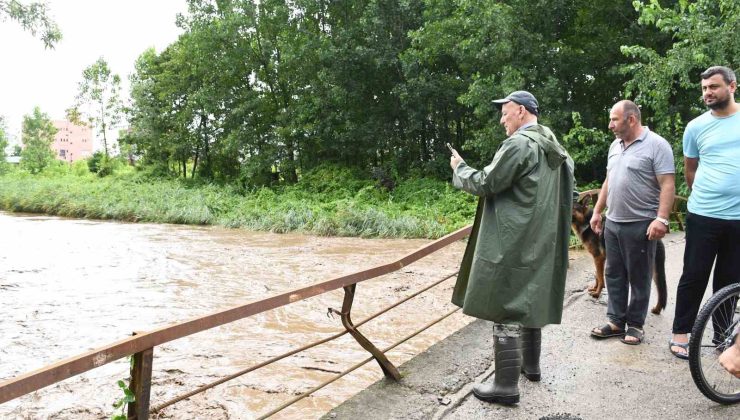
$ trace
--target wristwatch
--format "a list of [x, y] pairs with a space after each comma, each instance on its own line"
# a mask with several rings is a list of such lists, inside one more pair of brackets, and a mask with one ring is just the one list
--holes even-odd
[[667, 227], [671, 226], [670, 225], [669, 220], [660, 217], [656, 217], [655, 220], [659, 221]]

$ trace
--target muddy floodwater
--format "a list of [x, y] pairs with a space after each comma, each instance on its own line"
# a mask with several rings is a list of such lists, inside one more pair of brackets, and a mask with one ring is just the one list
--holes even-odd
[[[430, 240], [399, 240], [319, 237], [296, 234], [259, 233], [212, 227], [119, 223], [0, 213], [0, 382], [129, 336], [134, 331], [147, 331], [240, 305], [392, 261], [427, 244]], [[343, 291], [334, 291], [159, 346], [154, 349], [152, 406], [291, 350], [342, 331], [340, 318], [327, 316], [327, 307], [341, 308]], [[165, 409], [158, 417], [166, 419], [250, 419], [263, 414], [369, 356], [348, 334], [341, 338], [237, 378]], [[104, 419], [116, 413], [111, 404], [123, 395], [115, 381], [128, 378], [128, 362], [123, 359], [0, 405], [1, 419]], [[456, 271], [465, 245], [460, 241], [396, 272], [358, 285], [353, 311], [355, 322]], [[378, 348], [385, 348], [451, 309], [453, 278], [359, 328]], [[372, 362], [274, 416], [289, 419], [316, 418], [383, 376], [378, 366]], [[397, 366], [473, 320], [469, 317], [457, 313], [388, 353], [389, 359]]]

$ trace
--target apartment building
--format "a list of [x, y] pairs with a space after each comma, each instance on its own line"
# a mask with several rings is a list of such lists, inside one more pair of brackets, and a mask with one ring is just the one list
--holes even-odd
[[65, 120], [54, 120], [52, 124], [58, 129], [51, 147], [55, 151], [57, 159], [69, 162], [73, 162], [77, 160], [87, 158], [91, 156], [93, 152], [93, 140], [91, 127], [85, 126], [79, 126]]

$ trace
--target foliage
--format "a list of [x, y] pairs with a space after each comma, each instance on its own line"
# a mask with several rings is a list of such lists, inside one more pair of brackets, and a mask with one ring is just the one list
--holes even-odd
[[70, 173], [76, 176], [84, 176], [90, 173], [89, 165], [87, 160], [78, 160], [71, 163], [70, 166]]
[[432, 179], [399, 180], [393, 192], [379, 188], [373, 180], [360, 178], [349, 170], [341, 167], [334, 168], [335, 177], [331, 177], [332, 168], [326, 164], [295, 184], [274, 189], [256, 188], [246, 191], [233, 185], [199, 184], [184, 180], [156, 178], [145, 171], [136, 171], [123, 165], [110, 176], [101, 178], [87, 172], [79, 172], [65, 162], [59, 162], [61, 168], [68, 168], [66, 172], [59, 170], [34, 176], [17, 172], [0, 176], [0, 209], [83, 218], [110, 219], [137, 222], [151, 222], [218, 225], [276, 232], [296, 231], [321, 235], [380, 237], [436, 238], [471, 223], [475, 208], [475, 198], [452, 188], [448, 183]]
[[24, 147], [21, 153], [21, 167], [33, 174], [41, 172], [44, 168], [53, 163], [55, 159], [55, 155], [51, 147], [57, 129], [53, 125], [47, 114], [41, 112], [40, 107], [35, 107], [31, 115], [25, 115], [23, 119], [22, 132], [22, 140]]
[[740, 27], [740, 4], [732, 0], [699, 0], [691, 2], [682, 0], [664, 8], [655, 0], [645, 2], [635, 1], [634, 6], [640, 12], [639, 22], [645, 26], [653, 26], [664, 33], [670, 34], [674, 41], [664, 53], [642, 45], [624, 46], [621, 51], [638, 61], [625, 69], [632, 77], [626, 89], [655, 113], [655, 119], [661, 121], [664, 129], [671, 129], [677, 113], [683, 121], [704, 111], [699, 84], [699, 74], [708, 67], [715, 65], [726, 65], [735, 69], [740, 63], [737, 58], [740, 54], [740, 42], [736, 35]]
[[355, 168], [326, 164], [322, 164], [303, 175], [298, 186], [301, 190], [318, 194], [328, 193], [336, 196], [349, 197], [355, 194], [364, 188], [372, 185], [372, 181], [364, 177], [361, 172]]
[[[239, 183], [250, 188], [296, 183], [303, 173], [328, 162], [370, 173], [376, 167], [395, 177], [419, 176], [449, 178], [447, 141], [463, 152], [469, 161], [485, 165], [506, 135], [498, 124], [499, 114], [490, 101], [516, 89], [529, 89], [539, 98], [544, 123], [551, 126], [560, 137], [575, 127], [571, 115], [577, 111], [582, 127], [606, 127], [609, 107], [620, 98], [628, 75], [619, 70], [633, 61], [620, 52], [620, 46], [637, 43], [660, 52], [670, 46], [670, 35], [638, 22], [639, 15], [628, 0], [539, 0], [535, 8], [526, 0], [485, 1], [481, 0], [360, 0], [352, 2], [328, 2], [321, 0], [214, 1], [190, 0], [188, 12], [177, 20], [184, 34], [159, 54], [149, 49], [138, 58], [132, 82], [132, 105], [127, 115], [132, 129], [123, 138], [144, 165], [152, 165], [181, 177]], [[598, 159], [578, 171], [587, 183], [602, 175]]]
[[34, 37], [40, 32], [40, 37], [46, 48], [53, 48], [62, 39], [62, 35], [57, 25], [50, 17], [48, 6], [43, 2], [34, 2], [25, 5], [19, 1], [13, 0], [0, 0], [0, 22], [8, 18], [21, 24], [24, 30], [29, 31]]
[[124, 395], [113, 403], [113, 408], [121, 410], [120, 414], [113, 415], [111, 420], [126, 420], [128, 417], [126, 413], [127, 407], [129, 403], [135, 402], [135, 397], [134, 393], [130, 390], [123, 380], [118, 380], [117, 385], [121, 390]]
[[112, 73], [106, 60], [102, 57], [83, 71], [83, 78], [79, 85], [79, 89], [75, 105], [67, 110], [67, 118], [72, 122], [79, 125], [88, 124], [96, 128], [102, 136], [103, 144], [103, 149], [105, 156], [109, 156], [109, 149], [107, 137], [107, 131], [121, 122], [123, 106], [120, 96], [120, 88], [121, 80], [119, 75]]
[[576, 169], [575, 173], [578, 184], [582, 185], [586, 179], [599, 183], [605, 179], [606, 175], [606, 163], [609, 146], [613, 140], [613, 136], [611, 136], [602, 130], [591, 128], [587, 128], [582, 125], [582, 119], [580, 113], [574, 112], [572, 118], [574, 125], [568, 133], [562, 138], [562, 144], [569, 152], [574, 161]]
[[87, 168], [89, 172], [96, 174], [100, 177], [103, 177], [111, 175], [124, 166], [126, 157], [111, 157], [107, 156], [101, 151], [97, 151], [89, 158], [86, 161]]
[[113, 174], [124, 165], [121, 158], [117, 157], [114, 158], [106, 156], [103, 156], [99, 163], [97, 172], [96, 172], [99, 177], [104, 177], [109, 176]]
[[[682, 150], [682, 134], [686, 123], [706, 110], [701, 100], [700, 73], [710, 66], [723, 65], [737, 69], [740, 65], [740, 39], [736, 36], [740, 28], [740, 3], [733, 0], [680, 0], [662, 5], [656, 0], [634, 1], [634, 6], [639, 13], [639, 23], [645, 27], [653, 27], [672, 38], [672, 44], [663, 51], [640, 44], [635, 44], [622, 47], [622, 52], [636, 61], [624, 69], [631, 78], [626, 86], [626, 92], [651, 111], [652, 115], [647, 121], [671, 142], [676, 153]], [[678, 177], [678, 191], [687, 191], [682, 177]]]
[[90, 173], [96, 173], [100, 170], [101, 162], [105, 157], [104, 153], [100, 151], [96, 151], [90, 158], [86, 159], [86, 162]]
[[4, 173], [7, 169], [6, 154], [6, 148], [8, 147], [8, 143], [6, 133], [6, 127], [4, 122], [4, 118], [0, 115], [0, 174]]
[[[277, 231], [302, 230], [321, 234], [435, 236], [465, 223], [473, 199], [449, 188], [449, 158], [444, 143], [452, 143], [476, 168], [487, 164], [506, 135], [498, 124], [499, 114], [490, 101], [517, 89], [528, 89], [540, 99], [540, 122], [550, 126], [574, 158], [578, 183], [584, 188], [603, 182], [611, 134], [606, 131], [609, 107], [622, 98], [631, 98], [642, 107], [644, 122], [669, 140], [678, 155], [685, 123], [705, 109], [699, 100], [698, 73], [713, 64], [736, 66], [740, 50], [740, 3], [730, 0], [642, 0], [501, 0], [357, 0], [349, 3], [318, 0], [188, 0], [188, 12], [177, 18], [183, 34], [160, 53], [146, 49], [137, 60], [131, 82], [131, 105], [125, 112], [131, 128], [119, 137], [127, 161], [96, 156], [89, 163], [91, 172], [106, 177], [76, 190], [78, 197], [92, 197], [100, 201], [65, 197], [60, 209], [55, 202], [13, 199], [3, 206], [37, 209], [94, 217], [191, 223], [211, 223]], [[102, 59], [86, 70], [77, 104], [69, 116], [82, 118], [83, 91], [91, 104], [109, 106], [95, 123], [104, 128], [114, 124], [120, 104], [111, 102], [118, 81]], [[42, 172], [74, 176], [54, 164]], [[46, 179], [33, 188], [29, 180], [18, 181], [32, 189], [53, 181]], [[677, 192], [688, 193], [680, 175]], [[676, 159], [678, 175], [682, 170], [681, 159]]]

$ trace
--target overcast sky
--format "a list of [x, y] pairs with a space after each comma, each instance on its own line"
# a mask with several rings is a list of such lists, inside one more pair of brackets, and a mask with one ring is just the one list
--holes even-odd
[[[61, 29], [63, 38], [54, 49], [45, 49], [42, 41], [21, 29], [17, 23], [9, 20], [0, 21], [0, 114], [5, 117], [11, 136], [19, 136], [23, 115], [31, 113], [34, 106], [38, 106], [53, 119], [64, 119], [64, 110], [72, 105], [82, 77], [82, 71], [102, 56], [107, 60], [112, 71], [123, 78], [122, 94], [128, 99], [129, 86], [128, 77], [133, 72], [135, 59], [147, 48], [154, 47], [158, 53], [176, 39], [180, 32], [175, 23], [177, 13], [184, 13], [187, 9], [186, 0], [47, 0], [52, 16]], [[20, 0], [26, 4], [30, 0]]]

